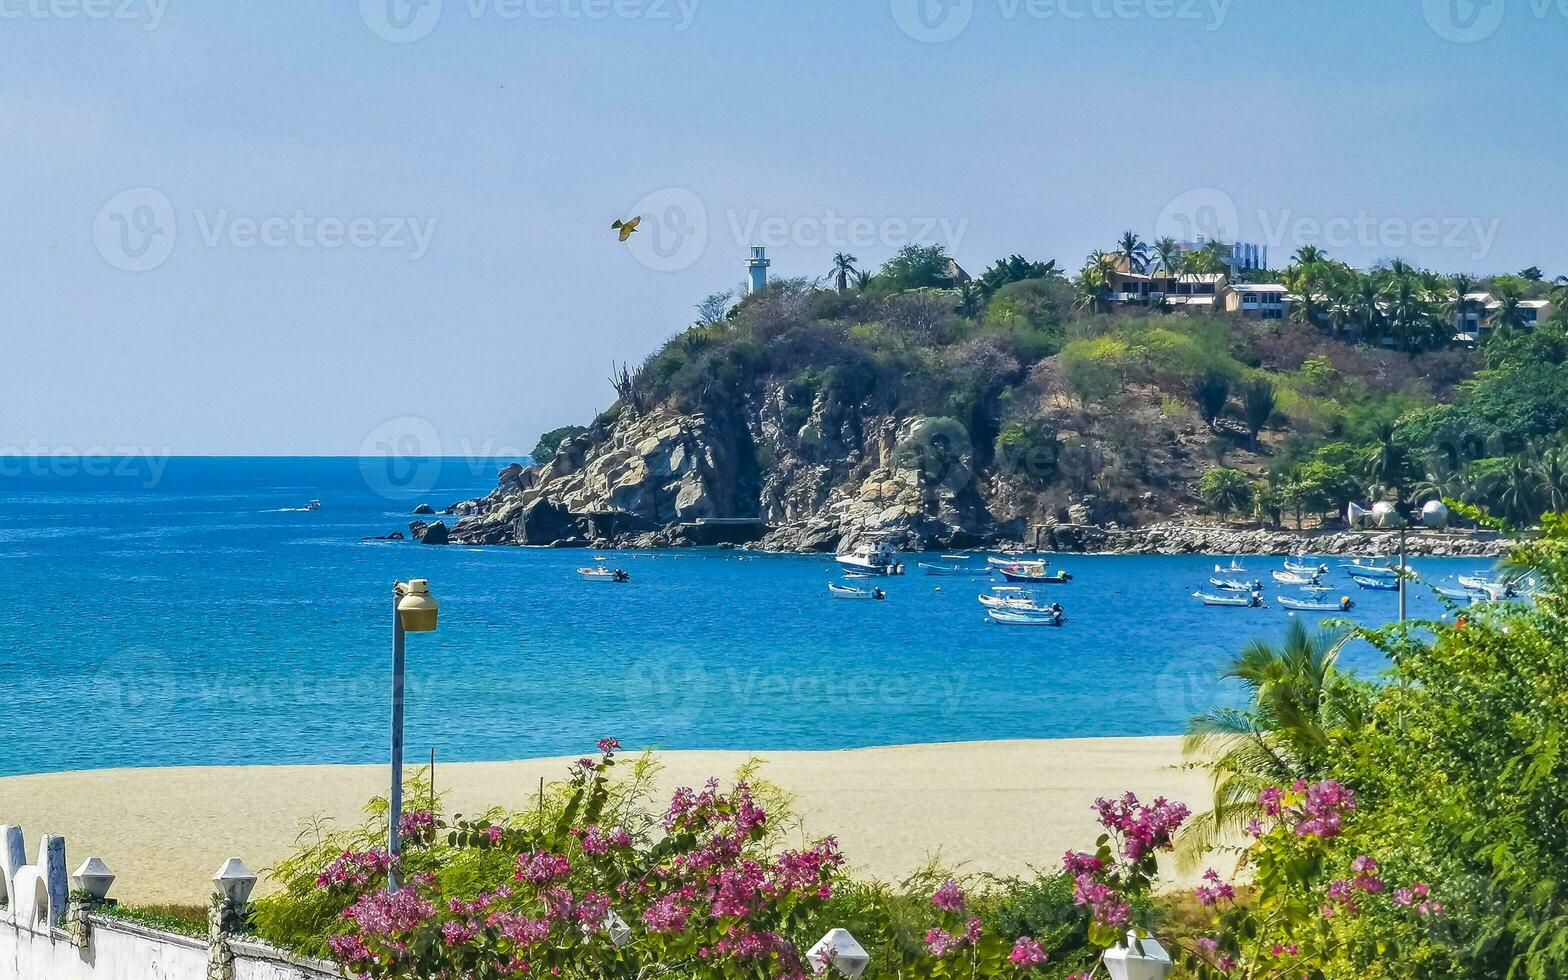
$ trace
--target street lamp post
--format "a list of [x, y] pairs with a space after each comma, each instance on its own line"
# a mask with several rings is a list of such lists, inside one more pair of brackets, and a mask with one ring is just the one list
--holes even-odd
[[[429, 591], [428, 582], [423, 579], [414, 579], [407, 582], [395, 582], [393, 590], [394, 604], [392, 670], [391, 745], [391, 779], [388, 820], [388, 854], [395, 860], [401, 853], [400, 828], [402, 805], [405, 640], [406, 632], [430, 632], [436, 630], [439, 605]], [[389, 870], [389, 890], [397, 890], [396, 868]]]

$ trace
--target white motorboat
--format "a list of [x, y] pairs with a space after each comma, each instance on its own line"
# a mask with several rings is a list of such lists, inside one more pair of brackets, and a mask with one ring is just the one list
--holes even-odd
[[1228, 595], [1222, 596], [1209, 594], [1199, 591], [1193, 593], [1193, 597], [1199, 599], [1205, 606], [1215, 606], [1249, 608], [1265, 608], [1265, 603], [1261, 592], [1254, 592], [1249, 595]]
[[1440, 596], [1453, 600], [1474, 602], [1481, 598], [1481, 592], [1465, 588], [1456, 588], [1434, 585], [1434, 589]]
[[983, 576], [988, 574], [988, 570], [964, 566], [943, 565], [924, 562], [918, 562], [919, 566], [926, 575], [951, 576]]
[[620, 569], [612, 569], [607, 567], [600, 566], [596, 567], [586, 567], [577, 569], [577, 574], [583, 579], [587, 581], [617, 583], [623, 583], [628, 582], [630, 578], [629, 574]]
[[879, 588], [871, 589], [843, 586], [829, 583], [828, 588], [833, 597], [851, 599], [885, 599], [885, 593]]
[[1349, 570], [1352, 574], [1370, 578], [1397, 578], [1400, 573], [1398, 568], [1381, 563], [1375, 559], [1355, 559], [1350, 563], [1341, 563], [1340, 567]]
[[1274, 581], [1280, 584], [1303, 586], [1319, 584], [1317, 574], [1310, 574], [1291, 572], [1274, 571], [1271, 574]]
[[981, 594], [978, 598], [979, 603], [990, 609], [1009, 609], [1021, 611], [1038, 610], [1044, 609], [1033, 598], [1021, 596], [1017, 597], [1012, 597]]
[[1330, 570], [1328, 564], [1320, 564], [1314, 565], [1304, 562], [1294, 562], [1287, 559], [1283, 564], [1284, 569], [1289, 572], [1293, 572], [1301, 575], [1316, 576], [1327, 574]]
[[1353, 582], [1359, 587], [1365, 590], [1378, 591], [1400, 591], [1400, 582], [1397, 577], [1393, 578], [1379, 578], [1353, 574], [1351, 577]]
[[1348, 612], [1357, 604], [1347, 596], [1342, 598], [1337, 602], [1330, 602], [1306, 599], [1298, 599], [1281, 595], [1277, 598], [1281, 606], [1289, 610], [1300, 611], [1341, 612]]
[[1222, 575], [1242, 573], [1246, 571], [1245, 566], [1238, 560], [1233, 558], [1228, 565], [1223, 566], [1218, 564], [1213, 565], [1215, 573]]
[[1067, 618], [1059, 612], [1052, 610], [1027, 611], [1012, 609], [991, 608], [988, 613], [988, 619], [994, 623], [1009, 625], [1059, 627], [1065, 624]]
[[897, 560], [896, 552], [887, 541], [880, 539], [872, 539], [861, 542], [850, 552], [836, 556], [836, 560], [843, 568], [875, 575], [901, 575], [905, 572], [903, 564]]
[[1235, 579], [1210, 578], [1210, 584], [1223, 591], [1230, 592], [1243, 592], [1247, 593], [1260, 592], [1263, 584], [1258, 580], [1247, 582]]
[[1000, 557], [988, 556], [986, 560], [989, 565], [996, 567], [1009, 567], [1017, 565], [1039, 563], [1043, 565], [1049, 565], [1048, 560], [1040, 558], [1030, 558], [1021, 553]]

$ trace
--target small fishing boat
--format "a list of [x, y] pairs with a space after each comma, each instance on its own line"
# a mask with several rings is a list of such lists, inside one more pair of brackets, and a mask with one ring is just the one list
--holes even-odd
[[1343, 597], [1337, 602], [1331, 602], [1294, 598], [1281, 595], [1277, 598], [1281, 606], [1289, 610], [1300, 611], [1339, 612], [1348, 612], [1357, 604], [1347, 596]]
[[1400, 573], [1398, 568], [1378, 563], [1378, 560], [1368, 559], [1355, 559], [1350, 563], [1341, 563], [1340, 567], [1349, 570], [1352, 574], [1370, 578], [1397, 578]]
[[1009, 609], [1021, 611], [1040, 610], [1044, 609], [1033, 598], [1024, 596], [1013, 597], [981, 594], [978, 598], [979, 603], [989, 609]]
[[896, 553], [889, 542], [879, 539], [871, 539], [858, 544], [851, 552], [836, 556], [836, 561], [846, 569], [876, 575], [904, 575], [904, 565], [897, 560]]
[[992, 608], [988, 613], [988, 619], [994, 623], [1009, 625], [1059, 627], [1066, 623], [1067, 617], [1053, 610], [1026, 611], [1013, 609]]
[[964, 554], [944, 554], [940, 556], [942, 560], [949, 561], [957, 561], [966, 562], [970, 560], [972, 556]]
[[1303, 586], [1308, 585], [1316, 585], [1319, 581], [1316, 573], [1304, 573], [1273, 571], [1271, 575], [1275, 582], [1282, 584]]
[[1454, 588], [1437, 585], [1433, 589], [1440, 595], [1445, 598], [1458, 601], [1474, 601], [1480, 597], [1477, 591], [1464, 588]]
[[962, 566], [941, 565], [923, 562], [919, 562], [918, 565], [926, 575], [969, 576], [986, 574], [986, 570]]
[[323, 508], [320, 500], [312, 498], [302, 509], [305, 511], [317, 511]]
[[1258, 580], [1247, 582], [1235, 579], [1210, 578], [1210, 584], [1223, 591], [1232, 592], [1243, 592], [1247, 593], [1260, 592], [1263, 584]]
[[1060, 570], [1047, 574], [1045, 561], [1000, 566], [999, 570], [1007, 581], [1038, 584], [1065, 584], [1073, 580], [1071, 574]]
[[1377, 578], [1354, 574], [1351, 577], [1353, 582], [1359, 587], [1366, 590], [1381, 591], [1400, 591], [1400, 582], [1398, 578]]
[[1005, 567], [1022, 564], [1032, 564], [1037, 563], [1043, 565], [1050, 564], [1046, 559], [1034, 559], [1026, 558], [1022, 553], [1004, 557], [988, 556], [987, 563], [994, 567]]
[[[1289, 572], [1293, 572], [1301, 575], [1316, 576], [1327, 574], [1330, 570], [1328, 564], [1321, 564], [1313, 565], [1309, 563], [1286, 560], [1283, 564], [1284, 569]], [[1304, 558], [1306, 556], [1298, 556]]]
[[1214, 569], [1215, 573], [1223, 575], [1241, 573], [1246, 571], [1245, 566], [1236, 559], [1233, 558], [1228, 565], [1224, 566], [1218, 564], [1214, 565]]
[[828, 588], [831, 594], [837, 598], [856, 599], [885, 599], [885, 594], [880, 588], [870, 589], [856, 587], [840, 586], [829, 582]]
[[1489, 594], [1501, 590], [1507, 590], [1512, 588], [1512, 584], [1504, 581], [1492, 581], [1475, 576], [1459, 576], [1457, 580], [1460, 586], [1473, 592]]
[[630, 577], [628, 573], [620, 569], [613, 569], [600, 566], [598, 567], [586, 567], [577, 569], [577, 574], [582, 578], [587, 581], [618, 583], [624, 583], [629, 581]]
[[1199, 591], [1193, 593], [1193, 597], [1199, 599], [1205, 606], [1239, 607], [1252, 608], [1264, 608], [1265, 604], [1261, 592], [1255, 592], [1248, 595], [1227, 595], [1223, 596], [1209, 594]]

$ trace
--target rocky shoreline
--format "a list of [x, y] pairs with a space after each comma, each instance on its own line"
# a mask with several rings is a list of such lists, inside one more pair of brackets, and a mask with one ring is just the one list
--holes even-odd
[[[1037, 545], [1043, 550], [1092, 554], [1142, 554], [1185, 555], [1198, 554], [1287, 556], [1297, 554], [1332, 556], [1368, 556], [1393, 554], [1398, 551], [1398, 536], [1392, 532], [1319, 531], [1297, 532], [1280, 529], [1228, 527], [1214, 524], [1164, 523], [1137, 528], [1103, 528], [1090, 525], [1061, 525], [1039, 528]], [[1507, 554], [1511, 542], [1492, 531], [1411, 531], [1406, 535], [1406, 553], [1413, 556], [1496, 558]]]

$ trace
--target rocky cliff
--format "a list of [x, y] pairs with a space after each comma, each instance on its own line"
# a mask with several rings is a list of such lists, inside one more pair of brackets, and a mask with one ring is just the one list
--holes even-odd
[[963, 437], [947, 431], [941, 420], [890, 417], [832, 405], [819, 396], [808, 407], [793, 403], [783, 385], [767, 385], [754, 400], [703, 413], [681, 414], [666, 406], [599, 421], [584, 434], [563, 444], [553, 458], [535, 466], [510, 465], [499, 474], [497, 488], [485, 497], [453, 504], [446, 512], [459, 518], [450, 534], [452, 542], [549, 546], [662, 546], [756, 540], [765, 548], [794, 551], [829, 551], [848, 547], [865, 534], [888, 535], [897, 546], [910, 549], [972, 547], [1024, 536], [1024, 521], [997, 521], [976, 483], [973, 456]]

